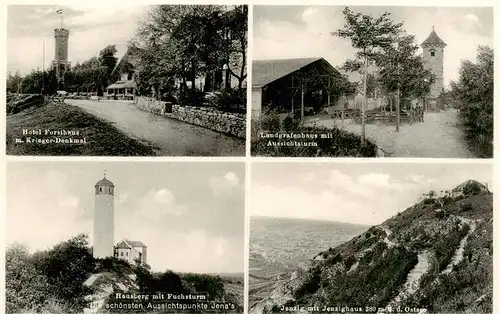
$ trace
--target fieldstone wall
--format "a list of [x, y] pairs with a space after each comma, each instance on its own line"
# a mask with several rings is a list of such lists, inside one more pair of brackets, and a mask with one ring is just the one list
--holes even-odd
[[[136, 97], [134, 103], [139, 109], [168, 117], [216, 131], [222, 133], [244, 139], [246, 138], [246, 115], [244, 114], [222, 112], [214, 108], [208, 107], [196, 107], [173, 105], [163, 101], [154, 100], [154, 99], [146, 97]], [[172, 108], [171, 112], [167, 109], [171, 106]]]

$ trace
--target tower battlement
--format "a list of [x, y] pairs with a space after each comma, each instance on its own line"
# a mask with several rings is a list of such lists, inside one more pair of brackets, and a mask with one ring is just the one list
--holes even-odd
[[69, 31], [68, 29], [60, 28], [56, 28], [58, 29], [54, 29], [54, 36], [57, 37], [69, 37]]

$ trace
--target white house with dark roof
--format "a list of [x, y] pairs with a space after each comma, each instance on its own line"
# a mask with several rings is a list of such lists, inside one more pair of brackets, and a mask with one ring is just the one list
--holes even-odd
[[135, 241], [124, 239], [116, 244], [114, 248], [114, 256], [118, 258], [126, 261], [131, 264], [135, 264], [137, 260], [142, 264], [147, 263], [147, 246], [143, 242], [139, 241]]
[[111, 77], [118, 77], [117, 81], [107, 87], [106, 88], [106, 98], [112, 98], [128, 100], [133, 100], [135, 93], [136, 88], [135, 75], [135, 70], [138, 62], [137, 55], [138, 48], [130, 45], [124, 55], [117, 63], [111, 74]]

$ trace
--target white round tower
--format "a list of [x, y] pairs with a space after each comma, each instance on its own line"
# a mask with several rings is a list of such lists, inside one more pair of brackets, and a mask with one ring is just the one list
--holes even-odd
[[94, 215], [93, 238], [93, 254], [94, 258], [99, 258], [112, 257], [114, 252], [114, 186], [112, 182], [106, 179], [104, 174], [104, 178], [97, 182], [95, 186], [95, 200]]

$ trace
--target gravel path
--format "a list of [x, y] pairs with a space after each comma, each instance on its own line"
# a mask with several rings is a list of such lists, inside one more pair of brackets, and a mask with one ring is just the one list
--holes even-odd
[[66, 103], [78, 106], [90, 113], [113, 123], [118, 129], [132, 137], [151, 144], [155, 147], [156, 153], [161, 156], [245, 156], [245, 141], [194, 125], [143, 111], [137, 108], [131, 103], [115, 101], [101, 101], [79, 100], [70, 99], [65, 101]]

